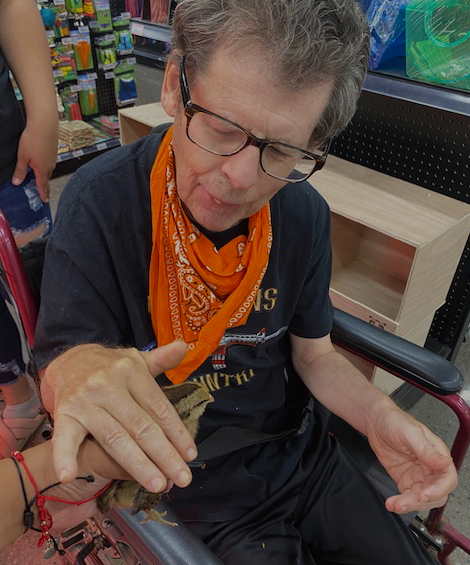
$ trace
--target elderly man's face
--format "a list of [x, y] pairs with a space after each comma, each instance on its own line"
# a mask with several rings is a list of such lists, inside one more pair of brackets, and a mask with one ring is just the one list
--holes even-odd
[[[212, 231], [226, 230], [260, 210], [286, 183], [269, 176], [260, 168], [260, 151], [257, 147], [249, 146], [233, 156], [220, 156], [212, 154], [192, 143], [186, 135], [186, 118], [184, 114], [179, 83], [180, 72], [177, 64], [171, 61], [167, 67], [161, 98], [163, 107], [169, 115], [175, 118], [173, 144], [175, 157], [177, 185], [180, 198], [193, 218], [204, 227]], [[238, 124], [259, 138], [282, 142], [298, 147], [307, 149], [310, 136], [326, 105], [331, 92], [331, 84], [326, 84], [298, 93], [287, 93], [276, 85], [254, 53], [236, 58], [219, 49], [205, 74], [189, 82], [192, 102]]]

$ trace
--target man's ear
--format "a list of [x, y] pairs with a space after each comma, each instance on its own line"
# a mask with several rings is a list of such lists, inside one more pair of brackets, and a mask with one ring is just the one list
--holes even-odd
[[180, 82], [180, 69], [178, 59], [170, 56], [165, 71], [161, 93], [161, 103], [166, 113], [171, 117], [175, 117], [179, 102], [181, 97]]

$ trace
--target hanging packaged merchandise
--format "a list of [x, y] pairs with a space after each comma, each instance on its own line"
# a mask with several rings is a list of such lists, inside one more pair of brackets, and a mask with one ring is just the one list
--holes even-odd
[[416, 80], [435, 83], [444, 86], [470, 90], [470, 0], [415, 0], [408, 5], [406, 13], [406, 44], [407, 50], [406, 71], [408, 76]]
[[97, 37], [95, 40], [97, 60], [98, 62], [98, 67], [103, 70], [107, 70], [111, 69], [115, 67], [117, 63], [116, 51], [115, 46], [115, 39], [114, 34], [108, 34], [106, 35]]
[[113, 16], [113, 27], [115, 30], [118, 29], [129, 29], [129, 27], [131, 23], [131, 16], [129, 12], [123, 12], [117, 16]]
[[54, 11], [52, 6], [48, 4], [37, 4], [40, 9], [40, 13], [43, 23], [44, 27], [47, 29], [52, 29], [55, 24], [55, 19], [56, 15]]
[[137, 93], [134, 68], [135, 58], [131, 58], [120, 61], [115, 69], [115, 85], [116, 101], [118, 106], [126, 105], [134, 102], [137, 98]]
[[371, 53], [369, 63], [369, 69], [374, 70], [383, 66], [385, 62], [398, 57], [403, 57], [403, 63], [406, 52], [405, 47], [405, 23], [406, 7], [410, 0], [372, 0], [369, 5], [366, 11], [366, 15], [369, 25], [371, 33], [370, 45], [371, 47]]
[[88, 18], [94, 18], [95, 16], [94, 8], [92, 0], [83, 0], [83, 11], [84, 15]]
[[87, 32], [83, 33], [79, 30], [74, 30], [70, 31], [70, 36], [72, 41], [77, 71], [88, 70], [93, 68], [93, 59], [91, 49], [91, 42], [88, 28], [81, 28], [87, 30]]
[[73, 49], [71, 45], [62, 43], [58, 43], [51, 46], [50, 47], [53, 71], [54, 78], [59, 82], [63, 82], [67, 81], [76, 80], [77, 77], [76, 66]]
[[79, 95], [79, 100], [80, 104], [81, 112], [83, 116], [88, 116], [93, 115], [98, 113], [98, 104], [96, 87], [96, 83], [95, 79], [79, 77], [78, 84], [80, 88]]
[[122, 30], [118, 31], [115, 31], [115, 40], [117, 53], [121, 55], [131, 54], [133, 51], [133, 39], [132, 35], [129, 30]]
[[113, 17], [113, 26], [115, 33], [116, 50], [119, 55], [127, 55], [133, 52], [134, 43], [132, 34], [130, 32], [130, 12], [124, 12], [117, 16]]
[[72, 85], [61, 89], [59, 93], [65, 112], [68, 121], [78, 120], [82, 119], [79, 102], [79, 94], [78, 94], [80, 87], [76, 85]]
[[96, 20], [97, 24], [94, 24], [93, 29], [98, 32], [104, 32], [113, 30], [112, 24], [111, 11], [110, 7], [109, 0], [94, 0], [94, 7], [96, 16]]
[[130, 23], [130, 13], [128, 12], [122, 12], [120, 15], [112, 17], [113, 26], [114, 30], [120, 30], [129, 29]]
[[70, 36], [69, 35], [68, 15], [67, 12], [63, 11], [63, 5], [61, 6], [53, 6], [52, 9], [54, 11], [55, 15], [54, 29], [55, 37], [59, 39]]
[[82, 0], [65, 0], [66, 9], [67, 11], [70, 15], [79, 14], [83, 14], [83, 4]]

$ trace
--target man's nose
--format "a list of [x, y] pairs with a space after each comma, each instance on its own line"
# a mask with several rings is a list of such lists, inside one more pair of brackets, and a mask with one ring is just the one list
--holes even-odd
[[225, 162], [222, 167], [222, 171], [230, 181], [232, 186], [236, 189], [245, 190], [257, 183], [260, 170], [260, 152], [258, 148], [254, 146], [247, 146], [240, 152], [225, 158]]

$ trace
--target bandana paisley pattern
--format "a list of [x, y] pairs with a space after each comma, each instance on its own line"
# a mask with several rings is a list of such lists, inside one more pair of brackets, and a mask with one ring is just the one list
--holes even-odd
[[183, 361], [178, 367], [166, 372], [168, 378], [175, 384], [182, 382], [214, 352], [227, 328], [243, 325], [249, 315], [267, 268], [272, 241], [270, 212], [268, 203], [249, 219], [248, 236], [240, 235], [218, 250], [191, 222], [185, 214], [177, 191], [172, 144], [172, 127], [163, 139], [151, 173], [151, 198], [153, 243], [149, 279], [149, 300], [151, 317], [158, 344], [164, 345], [176, 339], [184, 340], [188, 345], [188, 352]]

